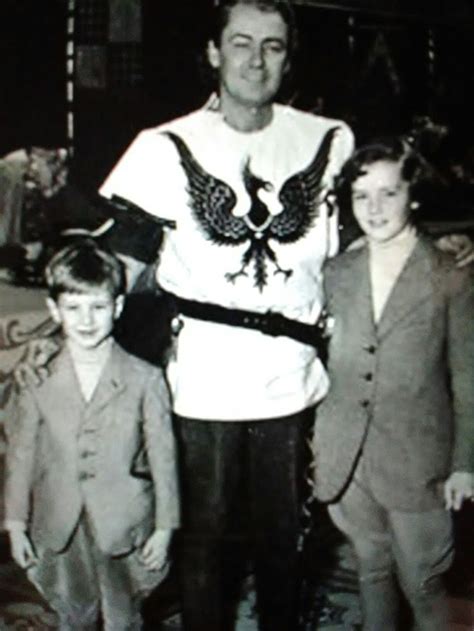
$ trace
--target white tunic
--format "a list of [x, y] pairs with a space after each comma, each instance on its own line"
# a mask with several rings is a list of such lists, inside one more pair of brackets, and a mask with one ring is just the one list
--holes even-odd
[[[336, 127], [319, 197], [323, 196], [354, 147], [352, 133], [345, 123], [304, 113], [287, 106], [275, 105], [271, 124], [261, 130], [248, 133], [238, 132], [227, 125], [219, 112], [203, 109], [154, 129], [141, 131], [99, 190], [106, 197], [118, 195], [133, 202], [155, 216], [176, 221], [176, 229], [166, 229], [157, 276], [158, 283], [164, 289], [186, 298], [260, 312], [276, 311], [290, 318], [312, 323], [317, 320], [323, 301], [320, 269], [326, 257], [335, 254], [338, 246], [336, 214], [330, 217], [326, 204], [320, 204], [319, 215], [301, 237], [285, 243], [276, 238], [267, 239], [274, 257], [263, 254], [264, 282], [258, 282], [256, 257], [252, 253], [246, 265], [242, 255], [250, 253], [254, 231], [242, 242], [217, 243], [194, 210], [189, 181], [174, 143], [161, 132], [170, 131], [180, 137], [202, 169], [230, 186], [238, 199], [231, 214], [243, 218], [249, 211], [252, 199], [244, 184], [243, 173], [246, 163], [252, 174], [268, 183], [257, 194], [270, 213], [269, 222], [284, 210], [278, 194], [285, 181], [311, 163], [327, 130]], [[277, 417], [297, 412], [319, 401], [327, 392], [329, 379], [311, 347], [285, 337], [270, 337], [256, 331], [184, 318], [184, 326], [179, 334], [176, 359], [169, 366], [169, 376], [174, 398], [174, 409], [179, 415], [212, 420], [251, 420]], [[277, 270], [292, 270], [289, 275]]]

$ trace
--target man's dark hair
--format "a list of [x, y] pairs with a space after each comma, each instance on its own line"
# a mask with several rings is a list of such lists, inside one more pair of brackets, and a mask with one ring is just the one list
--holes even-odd
[[81, 239], [57, 252], [48, 263], [45, 270], [45, 277], [50, 297], [56, 301], [61, 293], [72, 293], [81, 294], [88, 293], [96, 289], [105, 288], [114, 298], [125, 293], [126, 281], [124, 267], [120, 260], [111, 253], [101, 248], [91, 239]]
[[211, 28], [209, 38], [218, 48], [220, 43], [222, 34], [229, 21], [231, 10], [236, 6], [241, 5], [254, 7], [263, 12], [275, 12], [279, 13], [286, 25], [288, 30], [288, 53], [291, 60], [297, 46], [297, 29], [294, 11], [290, 0], [220, 0], [214, 10]]

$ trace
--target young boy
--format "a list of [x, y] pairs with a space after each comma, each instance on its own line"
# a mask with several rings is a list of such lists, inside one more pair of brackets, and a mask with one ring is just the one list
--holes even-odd
[[442, 574], [451, 564], [453, 545], [449, 509], [459, 509], [464, 499], [473, 497], [474, 441], [474, 299], [472, 270], [455, 268], [454, 262], [418, 233], [413, 220], [417, 205], [414, 194], [421, 167], [417, 157], [397, 138], [360, 148], [344, 169], [340, 197], [348, 201], [367, 240], [367, 247], [345, 253], [329, 262], [325, 274], [328, 310], [335, 320], [329, 350], [330, 392], [318, 410], [314, 439], [316, 496], [329, 504], [329, 511], [335, 523], [352, 541], [358, 561], [364, 631], [394, 631], [397, 627], [396, 576], [411, 606], [417, 629], [429, 631], [446, 630], [446, 603]]
[[61, 325], [65, 340], [64, 347], [53, 361], [49, 376], [41, 385], [24, 389], [19, 395], [16, 417], [9, 422], [5, 500], [6, 504], [6, 526], [9, 532], [13, 557], [57, 612], [61, 630], [94, 628], [100, 612], [105, 630], [122, 631], [141, 628], [140, 604], [143, 598], [162, 580], [167, 568], [167, 550], [172, 530], [179, 525], [179, 517], [175, 449], [171, 425], [168, 389], [161, 371], [127, 353], [112, 340], [113, 326], [123, 307], [125, 280], [122, 264], [112, 255], [88, 240], [63, 249], [53, 257], [45, 271], [49, 291], [48, 306], [54, 320]]

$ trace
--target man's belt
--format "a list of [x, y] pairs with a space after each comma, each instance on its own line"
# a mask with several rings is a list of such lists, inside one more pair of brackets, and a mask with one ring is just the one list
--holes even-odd
[[224, 307], [219, 305], [187, 299], [172, 295], [177, 307], [177, 311], [186, 317], [228, 325], [257, 330], [264, 334], [272, 336], [285, 336], [316, 348], [320, 357], [324, 358], [326, 354], [326, 341], [322, 326], [318, 324], [312, 325], [297, 321], [286, 317], [281, 314], [269, 311], [264, 313]]

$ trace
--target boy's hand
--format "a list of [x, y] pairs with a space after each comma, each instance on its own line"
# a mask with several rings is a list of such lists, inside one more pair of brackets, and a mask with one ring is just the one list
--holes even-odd
[[465, 234], [450, 234], [441, 237], [436, 240], [435, 243], [438, 248], [444, 252], [450, 253], [454, 255], [458, 267], [463, 267], [473, 262], [474, 260], [474, 246], [473, 242], [469, 236]]
[[170, 530], [156, 529], [146, 542], [143, 548], [141, 555], [143, 561], [146, 567], [150, 570], [161, 570], [168, 564], [168, 549], [171, 537], [172, 531]]
[[460, 510], [462, 504], [465, 499], [472, 499], [474, 495], [474, 475], [469, 472], [453, 472], [445, 483], [444, 492], [446, 509]]
[[15, 380], [19, 387], [22, 388], [28, 385], [40, 385], [48, 374], [48, 366], [51, 360], [60, 351], [60, 346], [56, 340], [48, 337], [35, 339], [28, 342], [25, 353], [16, 366], [14, 370], [14, 374]]
[[37, 557], [33, 545], [24, 529], [20, 528], [9, 529], [10, 544], [11, 548], [11, 553], [15, 561], [21, 568], [26, 569], [33, 565], [37, 562]]

